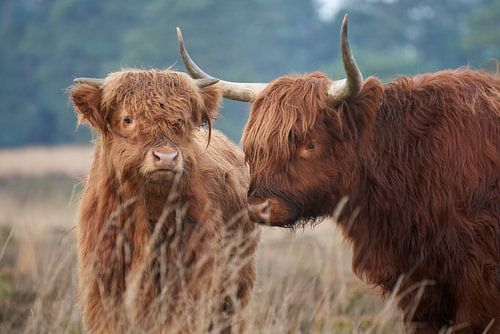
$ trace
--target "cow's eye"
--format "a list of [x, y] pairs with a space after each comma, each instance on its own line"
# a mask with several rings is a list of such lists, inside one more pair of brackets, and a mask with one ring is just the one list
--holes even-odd
[[315, 140], [310, 139], [306, 139], [306, 141], [302, 144], [302, 148], [303, 150], [312, 151], [316, 149], [316, 144]]
[[128, 116], [125, 116], [123, 120], [124, 124], [130, 124], [132, 123], [132, 119]]
[[315, 152], [316, 148], [316, 144], [315, 142], [311, 140], [308, 140], [302, 144], [299, 148], [298, 152], [299, 156], [303, 158], [307, 158], [309, 157]]

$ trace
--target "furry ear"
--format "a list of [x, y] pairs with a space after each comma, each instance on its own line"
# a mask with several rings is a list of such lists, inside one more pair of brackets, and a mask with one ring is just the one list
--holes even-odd
[[193, 116], [193, 119], [196, 126], [201, 126], [206, 124], [208, 128], [208, 137], [207, 146], [209, 145], [211, 137], [211, 132], [212, 122], [216, 117], [218, 113], [219, 106], [222, 98], [222, 94], [221, 90], [213, 86], [208, 86], [200, 89], [199, 94], [201, 97], [201, 104], [198, 105], [197, 110]]
[[208, 86], [201, 89], [200, 90], [201, 95], [203, 100], [204, 109], [202, 113], [204, 117], [204, 121], [208, 122], [216, 118], [222, 98], [222, 93], [220, 89], [214, 86]]
[[83, 83], [75, 85], [70, 88], [70, 98], [75, 110], [78, 115], [79, 123], [87, 123], [104, 135], [107, 131], [106, 121], [105, 118], [105, 114], [101, 107], [102, 89], [95, 86]]

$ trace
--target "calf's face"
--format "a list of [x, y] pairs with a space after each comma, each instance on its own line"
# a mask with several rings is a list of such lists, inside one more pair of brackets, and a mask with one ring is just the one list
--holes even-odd
[[96, 85], [84, 83], [78, 84], [71, 88], [71, 98], [81, 122], [88, 123], [100, 133], [100, 139], [107, 148], [108, 160], [113, 170], [120, 179], [140, 179], [148, 181], [158, 181], [171, 180], [175, 173], [183, 170], [189, 162], [186, 158], [190, 151], [193, 129], [207, 123], [210, 127], [210, 121], [216, 114], [220, 97], [218, 90], [213, 87], [200, 88], [193, 80], [181, 73], [170, 71], [154, 71], [129, 70], [111, 74], [100, 84]]

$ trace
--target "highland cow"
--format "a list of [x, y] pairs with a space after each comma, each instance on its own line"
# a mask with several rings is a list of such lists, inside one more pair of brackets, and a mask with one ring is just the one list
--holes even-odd
[[[253, 102], [242, 140], [243, 149], [250, 167], [251, 181], [248, 193], [249, 210], [253, 219], [267, 225], [290, 227], [326, 216], [335, 216], [353, 250], [353, 269], [359, 276], [380, 287], [386, 294], [398, 289], [400, 307], [403, 311], [408, 330], [414, 333], [435, 333], [446, 330], [463, 333], [500, 333], [500, 79], [498, 75], [468, 69], [450, 70], [410, 77], [402, 77], [384, 85], [374, 76], [364, 80], [351, 53], [347, 40], [347, 18], [344, 18], [341, 31], [341, 47], [346, 79], [333, 81], [321, 73], [284, 76], [268, 84], [252, 84], [221, 81], [217, 84], [226, 97]], [[188, 56], [179, 33], [181, 55], [192, 77], [210, 79]], [[339, 201], [345, 204], [340, 214], [336, 211]]]
[[[80, 203], [78, 233], [79, 292], [85, 327], [92, 333], [159, 332], [177, 333], [220, 332], [241, 332], [245, 330], [245, 310], [248, 306], [255, 277], [254, 253], [258, 239], [258, 229], [248, 218], [245, 197], [249, 179], [243, 155], [238, 148], [217, 131], [211, 131], [211, 121], [216, 115], [221, 95], [213, 80], [194, 80], [182, 73], [167, 70], [163, 71], [124, 70], [110, 75], [105, 79], [76, 79], [69, 93], [80, 121], [91, 125], [98, 133], [92, 165]], [[208, 131], [202, 127], [208, 124]]]

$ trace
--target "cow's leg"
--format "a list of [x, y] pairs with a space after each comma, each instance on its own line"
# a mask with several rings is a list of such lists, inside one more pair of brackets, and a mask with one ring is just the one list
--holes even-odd
[[[404, 319], [407, 333], [416, 334], [435, 334], [447, 328], [449, 324], [449, 319], [452, 319], [455, 307], [455, 302], [445, 286], [437, 284], [424, 286], [420, 289], [409, 292], [404, 289], [401, 290], [403, 296], [400, 300], [399, 305], [404, 314]], [[415, 282], [407, 282], [406, 287], [412, 286]]]
[[478, 281], [468, 281], [467, 285], [457, 290], [456, 294], [457, 304], [457, 310], [455, 320], [455, 324], [467, 324], [472, 333], [477, 333], [500, 334], [500, 285], [490, 273], [484, 273], [480, 276], [477, 276]]

